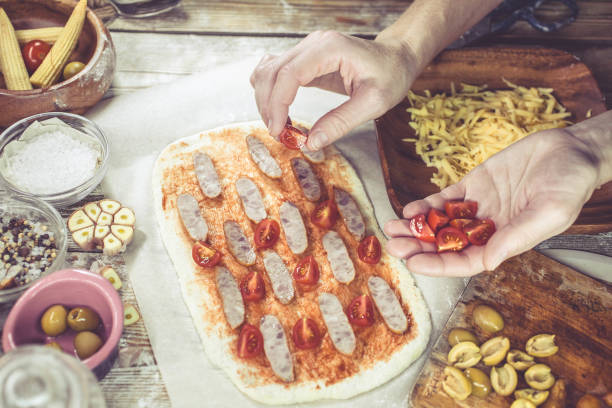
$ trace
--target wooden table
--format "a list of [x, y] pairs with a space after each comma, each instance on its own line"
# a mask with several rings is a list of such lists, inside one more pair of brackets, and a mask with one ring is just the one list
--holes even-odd
[[[315, 30], [333, 29], [371, 39], [382, 29], [393, 22], [409, 5], [411, 1], [391, 0], [366, 1], [352, 0], [235, 0], [183, 0], [180, 7], [160, 16], [146, 19], [117, 18], [113, 9], [102, 0], [94, 0], [97, 13], [107, 21], [117, 52], [117, 69], [112, 87], [107, 98], [170, 81], [197, 72], [205, 71], [215, 66], [251, 56], [261, 56], [266, 53], [279, 54], [296, 44], [306, 34]], [[580, 14], [576, 22], [556, 33], [544, 34], [536, 31], [523, 22], [519, 22], [508, 32], [480, 41], [479, 45], [504, 44], [542, 45], [566, 50], [580, 57], [592, 70], [607, 100], [608, 108], [612, 108], [612, 1], [583, 0], [579, 2]], [[109, 407], [169, 407], [170, 403], [142, 321], [125, 329], [118, 363], [101, 383]], [[559, 248], [582, 249], [612, 256], [612, 233], [592, 237], [584, 236], [558, 236], [542, 244], [539, 248]], [[542, 6], [541, 15], [546, 18], [558, 16], [562, 12], [557, 3]], [[90, 255], [80, 253], [72, 247], [71, 262], [86, 265], [91, 262]], [[128, 279], [123, 280], [127, 284], [122, 293], [124, 300], [135, 302]], [[115, 259], [123, 278], [128, 274]]]

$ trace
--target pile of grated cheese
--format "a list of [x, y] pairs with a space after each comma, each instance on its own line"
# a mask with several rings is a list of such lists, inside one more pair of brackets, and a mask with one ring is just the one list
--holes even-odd
[[435, 167], [436, 171], [431, 179], [433, 183], [442, 189], [461, 180], [470, 170], [491, 156], [513, 143], [534, 132], [547, 129], [565, 127], [572, 123], [565, 119], [572, 115], [552, 95], [553, 89], [518, 86], [503, 80], [511, 89], [494, 91], [486, 90], [486, 86], [477, 86], [461, 83], [462, 88], [458, 93], [451, 82], [451, 95], [441, 94], [432, 95], [427, 89], [423, 97], [409, 91], [408, 98], [412, 107], [407, 109], [411, 116], [410, 126], [415, 130], [416, 138], [405, 138], [404, 141], [415, 143], [416, 151], [428, 167]]

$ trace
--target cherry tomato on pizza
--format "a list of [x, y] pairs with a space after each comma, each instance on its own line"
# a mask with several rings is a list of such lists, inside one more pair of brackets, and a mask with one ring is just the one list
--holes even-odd
[[286, 124], [279, 137], [280, 142], [288, 148], [292, 150], [299, 150], [306, 145], [307, 135], [300, 130], [290, 124]]
[[299, 285], [307, 287], [313, 287], [318, 283], [320, 275], [320, 270], [318, 264], [312, 255], [310, 255], [303, 258], [298, 264], [295, 268], [293, 272], [293, 278]]
[[435, 234], [427, 222], [425, 215], [420, 214], [410, 219], [409, 224], [409, 228], [414, 237], [422, 241], [431, 243], [435, 242]]
[[493, 234], [496, 230], [495, 225], [493, 221], [489, 219], [484, 219], [480, 220], [473, 220], [467, 224], [463, 227], [463, 231], [466, 235], [470, 243], [474, 245], [482, 245], [486, 244], [489, 239]]
[[269, 248], [275, 245], [279, 238], [280, 234], [280, 228], [278, 222], [274, 220], [270, 219], [264, 219], [258, 223], [255, 229], [254, 238], [255, 244], [257, 248]]
[[437, 250], [440, 254], [442, 252], [453, 251], [460, 251], [468, 246], [469, 242], [467, 237], [465, 233], [458, 229], [453, 227], [444, 227], [436, 234], [436, 238]]
[[262, 277], [260, 273], [256, 271], [252, 271], [240, 282], [240, 289], [243, 299], [248, 302], [255, 301], [259, 301], [265, 297], [265, 285]]
[[25, 45], [22, 50], [23, 59], [27, 68], [29, 73], [32, 74], [40, 65], [51, 49], [51, 45], [41, 40], [32, 40]]
[[246, 359], [258, 356], [263, 351], [263, 337], [259, 329], [251, 324], [245, 323], [242, 328], [238, 340], [237, 351], [240, 358]]
[[450, 219], [462, 218], [466, 218], [471, 219], [475, 218], [478, 208], [477, 202], [473, 201], [465, 200], [467, 201], [447, 201], [444, 205], [446, 213]]
[[450, 219], [443, 211], [433, 208], [431, 208], [428, 213], [427, 217], [427, 221], [432, 230], [435, 232], [446, 225], [447, 225]]
[[450, 220], [449, 225], [460, 230], [463, 230], [463, 227], [473, 221], [472, 219], [462, 218], [458, 218], [456, 219]]
[[197, 241], [192, 248], [192, 257], [195, 263], [203, 267], [213, 267], [219, 263], [221, 256], [220, 252], [210, 245], [202, 241]]
[[371, 235], [364, 238], [360, 243], [358, 247], [358, 255], [360, 260], [366, 263], [371, 264], [375, 264], [379, 262], [381, 258], [382, 252], [381, 245], [377, 237], [373, 235]]
[[363, 294], [353, 299], [349, 305], [346, 311], [349, 320], [351, 324], [362, 327], [370, 327], [374, 322], [374, 312], [373, 303], [369, 295]]
[[298, 320], [294, 326], [292, 332], [293, 341], [297, 348], [304, 350], [316, 348], [320, 345], [322, 336], [316, 323], [313, 319], [305, 317]]
[[312, 223], [321, 228], [326, 229], [330, 229], [334, 225], [338, 218], [338, 210], [334, 201], [335, 200], [327, 200], [320, 203], [314, 210], [311, 216]]

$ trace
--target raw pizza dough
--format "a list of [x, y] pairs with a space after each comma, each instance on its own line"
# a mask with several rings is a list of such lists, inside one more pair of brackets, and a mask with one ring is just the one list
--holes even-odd
[[[291, 169], [290, 158], [302, 157], [300, 152], [289, 150], [271, 138], [261, 122], [249, 122], [225, 126], [178, 140], [165, 148], [156, 161], [152, 179], [155, 209], [163, 241], [175, 267], [185, 300], [208, 357], [217, 366], [221, 368], [241, 391], [255, 400], [269, 404], [290, 404], [325, 399], [346, 399], [374, 388], [397, 376], [421, 355], [427, 345], [431, 329], [430, 317], [421, 293], [409, 272], [401, 261], [383, 252], [382, 260], [374, 267], [360, 262], [357, 256], [357, 245], [340, 218], [333, 228], [342, 236], [357, 271], [356, 279], [347, 286], [334, 280], [320, 240], [325, 231], [318, 231], [308, 220], [316, 204], [305, 199]], [[266, 298], [257, 304], [246, 303], [247, 322], [259, 327], [259, 318], [265, 313], [276, 314], [282, 323], [294, 361], [295, 381], [287, 384], [275, 376], [263, 354], [251, 360], [242, 360], [235, 354], [239, 329], [232, 330], [226, 320], [214, 281], [214, 271], [198, 267], [191, 258], [191, 240], [180, 219], [176, 206], [176, 197], [183, 193], [189, 193], [199, 200], [203, 215], [209, 225], [209, 243], [223, 252], [222, 264], [229, 268], [238, 281], [252, 269], [264, 271], [261, 252], [257, 256], [257, 262], [252, 268], [239, 265], [227, 249], [221, 225], [227, 218], [239, 222], [252, 245], [254, 225], [246, 216], [233, 183], [240, 177], [249, 177], [261, 188], [269, 217], [279, 221], [278, 209], [283, 199], [294, 202], [300, 210], [308, 231], [309, 248], [304, 255], [314, 254], [321, 270], [320, 284], [315, 291], [304, 292], [296, 286], [296, 296], [289, 305], [284, 305], [274, 297], [268, 279], [266, 283]], [[352, 356], [344, 356], [334, 349], [316, 302], [317, 295], [324, 291], [335, 293], [345, 309], [355, 295], [368, 292], [366, 278], [373, 275], [382, 276], [396, 292], [409, 321], [409, 328], [403, 335], [393, 334], [376, 311], [376, 323], [370, 328], [354, 328], [358, 346]], [[362, 185], [353, 168], [334, 146], [325, 148], [326, 161], [320, 164], [311, 164], [320, 178], [328, 197], [333, 197], [332, 186], [340, 187], [354, 197], [365, 219], [367, 234], [375, 234], [384, 246], [385, 239], [378, 227], [372, 207]], [[195, 151], [205, 152], [212, 158], [220, 178], [223, 193], [217, 198], [206, 198], [199, 189], [191, 158]], [[280, 179], [271, 179], [264, 175], [249, 156], [245, 139], [249, 135], [255, 135], [263, 141], [282, 168], [283, 174]], [[299, 317], [314, 317], [323, 335], [321, 347], [313, 350], [297, 350], [293, 344], [290, 331]], [[283, 232], [275, 247], [291, 272], [301, 257], [290, 253]], [[203, 397], [207, 391], [203, 380]]]

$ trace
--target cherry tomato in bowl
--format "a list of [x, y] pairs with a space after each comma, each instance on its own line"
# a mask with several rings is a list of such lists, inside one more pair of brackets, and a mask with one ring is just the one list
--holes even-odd
[[44, 41], [40, 40], [32, 40], [25, 45], [22, 50], [23, 59], [27, 68], [29, 73], [32, 74], [40, 65], [51, 49], [51, 45]]
[[444, 205], [447, 216], [451, 219], [462, 218], [466, 218], [471, 219], [475, 218], [478, 208], [477, 202], [473, 201], [465, 200], [467, 201], [447, 201]]
[[280, 229], [279, 224], [275, 220], [269, 219], [264, 219], [257, 224], [254, 235], [254, 241], [257, 248], [263, 248], [261, 249], [269, 248], [275, 245], [279, 238], [280, 234]]
[[370, 264], [374, 264], [378, 263], [381, 258], [382, 252], [380, 243], [376, 236], [371, 235], [364, 238], [360, 243], [358, 247], [358, 255], [360, 260], [366, 263]]
[[433, 243], [436, 241], [435, 234], [434, 232], [427, 222], [425, 215], [420, 214], [410, 219], [409, 224], [409, 228], [413, 236], [421, 241]]
[[238, 355], [240, 358], [247, 359], [258, 356], [263, 351], [263, 337], [259, 329], [251, 324], [245, 323], [242, 328], [238, 339], [237, 350]]
[[334, 225], [338, 218], [338, 210], [334, 201], [335, 200], [327, 200], [322, 202], [316, 207], [311, 215], [311, 219], [312, 223], [321, 228], [326, 229], [330, 229]]
[[294, 326], [292, 332], [293, 341], [297, 348], [304, 350], [316, 348], [320, 345], [322, 337], [315, 321], [310, 318], [305, 317], [298, 320]]
[[487, 242], [496, 230], [495, 225], [493, 221], [489, 219], [480, 219], [478, 220], [473, 220], [467, 224], [463, 227], [463, 231], [466, 235], [470, 243], [474, 245], [483, 245], [487, 243]]
[[262, 300], [265, 296], [265, 285], [262, 277], [260, 273], [256, 271], [252, 271], [240, 282], [240, 289], [243, 299], [248, 302], [257, 301]]
[[202, 241], [197, 241], [192, 248], [192, 257], [195, 263], [203, 267], [214, 267], [220, 260], [221, 256], [220, 252], [210, 245]]
[[460, 251], [467, 247], [469, 243], [468, 239], [465, 233], [458, 229], [453, 227], [443, 227], [436, 235], [436, 239], [437, 251], [440, 253], [450, 251]]
[[368, 327], [374, 324], [374, 312], [373, 303], [369, 295], [362, 294], [352, 300], [347, 309], [346, 313], [351, 324], [361, 327]]
[[303, 258], [298, 264], [295, 268], [293, 272], [293, 277], [296, 282], [301, 286], [308, 288], [314, 287], [318, 283], [320, 275], [320, 272], [318, 264], [312, 255], [310, 255]]

